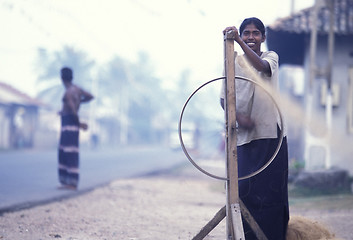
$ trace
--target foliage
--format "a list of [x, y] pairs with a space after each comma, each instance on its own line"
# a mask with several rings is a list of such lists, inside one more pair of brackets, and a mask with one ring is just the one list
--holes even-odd
[[305, 166], [305, 162], [303, 161], [298, 160], [294, 158], [292, 158], [291, 160], [290, 158], [289, 165], [289, 169], [298, 171], [303, 170]]
[[[168, 105], [166, 102], [165, 92], [161, 89], [161, 81], [154, 76], [153, 68], [148, 57], [145, 53], [140, 53], [136, 63], [132, 63], [118, 56], [113, 57], [107, 64], [98, 67], [84, 52], [68, 47], [64, 47], [61, 51], [51, 52], [41, 49], [38, 52], [38, 65], [37, 63], [39, 91], [38, 97], [54, 105], [57, 110], [61, 104], [61, 98], [64, 90], [60, 78], [60, 69], [64, 66], [71, 67], [74, 71], [74, 83], [92, 92], [95, 97], [94, 103], [96, 116], [94, 116], [97, 122], [102, 124], [100, 129], [107, 132], [108, 136], [108, 141], [118, 142], [121, 134], [128, 134], [126, 137], [130, 142], [148, 142], [154, 139], [154, 130], [152, 124], [154, 117], [160, 114]], [[129, 128], [126, 132], [122, 128]]]
[[72, 68], [74, 73], [74, 82], [86, 89], [90, 89], [91, 83], [91, 71], [95, 64], [94, 61], [90, 60], [85, 52], [77, 50], [65, 45], [61, 51], [49, 52], [44, 49], [38, 49], [38, 58], [36, 68], [38, 72], [38, 97], [42, 99], [56, 108], [58, 108], [61, 104], [60, 100], [63, 93], [63, 89], [60, 77], [60, 69], [65, 66]]
[[[157, 78], [148, 55], [140, 51], [136, 62], [131, 62], [116, 55], [104, 65], [99, 65], [84, 52], [66, 45], [62, 50], [50, 52], [44, 49], [38, 49], [38, 59], [36, 67], [38, 71], [38, 97], [54, 106], [57, 111], [60, 107], [62, 95], [64, 91], [60, 78], [60, 69], [64, 66], [72, 67], [74, 74], [74, 83], [91, 92], [95, 97], [93, 105], [94, 119], [103, 135], [107, 137], [106, 141], [113, 144], [142, 143], [149, 143], [159, 141], [165, 141], [171, 122], [177, 121], [181, 110], [184, 103], [193, 90], [190, 70], [185, 70], [175, 79], [163, 79], [163, 81], [176, 81], [171, 83], [176, 86], [168, 90], [162, 88], [162, 80]], [[188, 114], [192, 121], [200, 123], [200, 119], [205, 119], [207, 114], [205, 103], [211, 99], [209, 94], [198, 95], [197, 101], [192, 101], [188, 107]], [[211, 98], [212, 103], [218, 101]]]

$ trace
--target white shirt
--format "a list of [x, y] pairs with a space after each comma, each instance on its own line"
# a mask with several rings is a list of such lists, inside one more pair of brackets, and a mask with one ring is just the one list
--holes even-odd
[[[273, 101], [269, 95], [258, 85], [248, 81], [237, 79], [235, 80], [236, 92], [236, 113], [240, 113], [249, 117], [254, 123], [254, 128], [250, 129], [246, 129], [239, 127], [237, 131], [237, 145], [240, 146], [250, 142], [253, 140], [268, 138], [277, 138], [277, 125], [281, 126], [279, 114]], [[269, 51], [262, 53], [261, 58], [269, 63], [271, 70], [271, 76], [268, 76], [256, 70], [251, 64], [247, 62], [245, 55], [237, 56], [235, 63], [235, 75], [249, 78], [256, 81], [256, 82], [263, 83], [271, 89], [277, 91], [278, 85], [278, 54], [272, 51]], [[221, 98], [225, 99], [224, 84], [224, 80], [221, 94]]]

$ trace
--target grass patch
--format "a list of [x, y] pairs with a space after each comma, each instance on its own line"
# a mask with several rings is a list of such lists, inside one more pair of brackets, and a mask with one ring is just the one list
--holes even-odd
[[351, 210], [353, 207], [353, 195], [343, 194], [340, 195], [319, 196], [311, 197], [290, 197], [289, 200], [289, 204], [292, 208], [293, 207], [301, 209], [322, 210]]
[[338, 188], [328, 188], [324, 189], [320, 188], [314, 189], [316, 188], [309, 188], [298, 186], [293, 185], [295, 184], [290, 184], [289, 183], [288, 188], [289, 197], [307, 197], [324, 196], [329, 195], [327, 196], [334, 195], [347, 195], [351, 194], [351, 191], [347, 189], [342, 187], [343, 188], [336, 187]]

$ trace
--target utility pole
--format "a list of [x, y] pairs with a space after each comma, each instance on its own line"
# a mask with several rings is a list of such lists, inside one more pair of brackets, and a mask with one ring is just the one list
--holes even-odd
[[313, 87], [316, 76], [317, 70], [316, 60], [317, 40], [318, 13], [320, 6], [320, 0], [315, 0], [314, 6], [313, 10], [311, 14], [311, 18], [312, 26], [311, 24], [310, 43], [310, 51], [309, 74], [309, 78], [308, 85], [306, 88], [306, 111], [305, 118], [306, 116], [305, 135], [305, 149], [304, 156], [306, 164], [305, 165], [307, 169], [310, 164], [310, 153], [309, 155], [311, 144], [312, 138], [310, 131], [310, 122], [312, 118], [313, 106]]
[[290, 8], [290, 15], [292, 15], [294, 13], [295, 9], [295, 0], [291, 0], [291, 1], [290, 5], [291, 3]]
[[332, 123], [332, 111], [333, 105], [332, 100], [333, 96], [332, 87], [332, 75], [333, 63], [334, 45], [335, 41], [334, 36], [334, 25], [335, 21], [334, 16], [334, 0], [326, 0], [326, 5], [329, 10], [330, 14], [329, 28], [328, 39], [328, 58], [327, 75], [326, 73], [327, 80], [326, 103], [326, 112], [327, 134], [327, 142], [328, 140], [327, 154], [325, 164], [326, 169], [329, 169], [331, 166], [331, 159], [330, 142]]
[[[331, 167], [331, 156], [329, 139], [330, 140], [332, 120], [332, 109], [333, 105], [332, 100], [332, 75], [333, 63], [334, 41], [334, 0], [316, 0], [311, 16], [311, 22], [312, 22], [310, 38], [310, 54], [309, 77], [309, 81], [306, 93], [306, 120], [305, 143], [305, 161], [311, 161], [310, 151], [311, 145], [317, 144], [319, 143], [325, 150], [325, 168], [328, 169]], [[325, 106], [326, 124], [327, 129], [325, 137], [316, 137], [311, 134], [310, 123], [313, 117], [313, 108], [314, 104], [313, 93], [315, 86], [318, 87], [315, 81], [318, 72], [318, 68], [316, 64], [317, 44], [318, 28], [318, 15], [320, 8], [326, 5], [330, 13], [328, 39], [328, 62], [324, 71], [327, 82], [326, 87], [326, 102]], [[310, 167], [310, 162], [307, 162], [306, 166]]]

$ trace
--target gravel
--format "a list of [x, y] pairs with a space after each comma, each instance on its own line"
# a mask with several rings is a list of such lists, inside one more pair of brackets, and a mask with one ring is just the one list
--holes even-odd
[[[74, 197], [14, 212], [4, 213], [0, 218], [0, 239], [13, 240], [68, 239], [66, 240], [85, 239], [154, 240], [192, 239], [201, 229], [222, 207], [225, 203], [224, 182], [200, 176], [200, 172], [195, 174], [146, 176], [139, 178], [116, 180], [108, 185]], [[352, 195], [340, 196], [301, 198], [296, 197], [290, 200], [291, 215], [301, 215], [324, 224], [341, 239], [353, 239], [353, 209], [353, 199]], [[225, 239], [226, 228], [224, 219], [205, 239]]]

